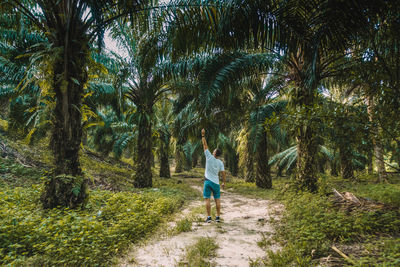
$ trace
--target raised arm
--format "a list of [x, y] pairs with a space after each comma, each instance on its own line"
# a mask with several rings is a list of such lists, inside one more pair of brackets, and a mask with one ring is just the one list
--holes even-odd
[[206, 142], [205, 135], [205, 129], [202, 129], [201, 132], [202, 138], [202, 142], [204, 151], [208, 149], [207, 140]]

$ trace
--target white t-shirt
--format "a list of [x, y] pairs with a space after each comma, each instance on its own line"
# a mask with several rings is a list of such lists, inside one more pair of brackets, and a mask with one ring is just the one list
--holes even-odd
[[208, 149], [207, 148], [204, 152], [206, 159], [205, 174], [205, 178], [217, 184], [219, 184], [219, 177], [218, 175], [220, 171], [224, 171], [224, 165], [222, 161], [216, 158], [212, 155]]

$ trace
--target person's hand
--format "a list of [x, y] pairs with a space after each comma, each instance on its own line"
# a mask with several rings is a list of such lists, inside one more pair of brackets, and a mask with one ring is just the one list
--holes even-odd
[[224, 189], [225, 189], [225, 185], [224, 181], [221, 185], [221, 188]]
[[204, 128], [201, 130], [201, 134], [203, 138], [205, 135], [205, 130]]

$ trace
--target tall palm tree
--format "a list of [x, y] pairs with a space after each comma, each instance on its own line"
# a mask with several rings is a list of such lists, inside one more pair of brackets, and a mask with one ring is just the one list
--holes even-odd
[[[174, 119], [172, 123], [172, 135], [175, 140], [175, 173], [181, 173], [185, 166], [185, 154], [184, 149], [185, 143], [187, 143], [190, 132], [199, 124], [200, 119], [199, 114], [196, 110], [196, 106], [195, 101], [190, 98], [186, 96], [181, 99], [178, 98], [174, 103], [174, 110], [173, 108]], [[179, 88], [182, 90], [182, 87]]]
[[172, 109], [172, 102], [169, 98], [165, 98], [159, 102], [156, 108], [156, 123], [155, 128], [158, 133], [159, 138], [159, 149], [160, 171], [159, 176], [161, 177], [170, 178], [171, 176], [170, 172], [169, 157], [170, 144], [172, 133], [173, 114]]
[[269, 148], [268, 139], [268, 133], [274, 132], [274, 128], [278, 126], [274, 125], [270, 125], [266, 126], [265, 121], [280, 113], [285, 109], [286, 105], [286, 101], [276, 101], [274, 102], [266, 102], [262, 104], [252, 111], [250, 115], [250, 121], [251, 129], [250, 136], [252, 136], [251, 141], [252, 139], [253, 151], [257, 153], [255, 153], [256, 166], [255, 181], [257, 186], [261, 188], [272, 188], [272, 180], [270, 170], [269, 159], [268, 146]]
[[170, 90], [170, 87], [166, 84], [170, 77], [161, 67], [163, 59], [160, 55], [160, 37], [157, 33], [146, 31], [144, 32], [140, 30], [141, 25], [127, 25], [122, 21], [118, 20], [112, 30], [112, 35], [127, 52], [129, 57], [118, 56], [118, 60], [121, 67], [129, 70], [129, 75], [125, 81], [129, 89], [125, 96], [135, 105], [138, 131], [137, 150], [134, 161], [136, 165], [136, 171], [134, 181], [134, 186], [140, 188], [152, 186], [152, 173], [151, 169], [153, 157], [152, 150], [152, 141], [154, 122], [154, 105], [160, 100], [164, 93]]
[[46, 38], [48, 45], [44, 45], [42, 51], [33, 56], [31, 60], [36, 63], [35, 67], [42, 71], [44, 80], [53, 93], [55, 98], [53, 125], [51, 137], [51, 148], [53, 153], [55, 166], [54, 175], [48, 182], [42, 200], [45, 207], [66, 206], [75, 207], [83, 203], [87, 197], [86, 180], [81, 178], [82, 174], [79, 162], [79, 152], [82, 134], [81, 113], [82, 98], [85, 85], [88, 79], [87, 68], [91, 47], [97, 39], [98, 48], [101, 48], [105, 28], [109, 22], [123, 15], [127, 10], [136, 11], [138, 7], [146, 6], [149, 1], [133, 1], [127, 5], [111, 0], [64, 0], [58, 1], [36, 0], [3, 0], [2, 4], [8, 5], [11, 12], [19, 12], [26, 16]]

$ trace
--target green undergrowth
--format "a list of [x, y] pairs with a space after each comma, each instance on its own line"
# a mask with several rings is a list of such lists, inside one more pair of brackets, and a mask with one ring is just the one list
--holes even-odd
[[28, 146], [21, 141], [8, 139], [4, 141], [9, 150], [27, 159], [25, 164], [12, 157], [8, 158], [0, 157], [0, 265], [19, 266], [108, 266], [113, 264], [120, 254], [125, 249], [133, 242], [137, 242], [152, 233], [178, 210], [186, 200], [194, 199], [198, 193], [181, 180], [175, 178], [169, 179], [153, 178], [153, 188], [145, 189], [136, 189], [131, 186], [131, 178], [133, 171], [128, 164], [119, 162], [114, 159], [103, 157], [92, 152], [88, 153], [82, 152], [80, 157], [82, 168], [92, 190], [89, 191], [89, 200], [84, 208], [73, 210], [62, 208], [43, 210], [40, 200], [44, 178], [51, 169], [51, 154], [45, 146]]
[[190, 170], [184, 170], [180, 173], [173, 173], [173, 176], [177, 178], [182, 178], [186, 179], [191, 178], [199, 178], [203, 179], [204, 177], [204, 168], [198, 167], [197, 167]]
[[218, 249], [218, 245], [215, 240], [215, 238], [207, 237], [201, 237], [196, 243], [188, 247], [187, 250], [185, 260], [180, 262], [178, 266], [188, 266], [205, 267], [212, 266], [212, 259], [216, 254], [216, 250]]
[[186, 232], [190, 232], [192, 229], [192, 220], [188, 218], [184, 218], [176, 222], [175, 232], [177, 233]]
[[[31, 167], [25, 166], [19, 163], [14, 160], [0, 157], [0, 186], [3, 186], [7, 185], [15, 187], [22, 186], [30, 186], [34, 184], [42, 183], [41, 177], [47, 172], [45, 170], [35, 167]], [[23, 179], [20, 178], [23, 177]]]
[[40, 193], [42, 189], [42, 185], [34, 185], [28, 188], [17, 187], [13, 189], [7, 186], [0, 189], [0, 265], [24, 265], [41, 266], [45, 265], [90, 266], [109, 266], [111, 258], [123, 250], [131, 243], [139, 240], [154, 230], [164, 217], [172, 213], [181, 206], [184, 200], [189, 197], [187, 193], [176, 187], [171, 189], [164, 187], [145, 190], [140, 193], [126, 192], [115, 193], [103, 190], [90, 190], [90, 198], [85, 208], [81, 210], [58, 209], [42, 210], [39, 200]]
[[288, 264], [293, 262], [300, 266], [309, 266], [318, 262], [313, 260], [332, 254], [331, 246], [336, 243], [341, 244], [350, 244], [359, 242], [368, 237], [399, 233], [400, 227], [400, 213], [394, 210], [384, 211], [379, 210], [373, 211], [354, 211], [350, 213], [338, 210], [326, 196], [302, 192], [303, 193], [287, 193], [284, 202], [286, 210], [283, 217], [282, 222], [277, 229], [278, 240], [284, 244], [283, 249], [279, 252], [269, 254], [272, 266], [282, 266], [282, 264]]
[[[32, 166], [25, 166], [13, 158], [8, 158], [0, 157], [0, 183], [6, 183], [13, 186], [29, 186], [33, 184], [41, 182], [40, 178], [53, 168], [52, 153], [48, 147], [49, 139], [48, 137], [41, 140], [37, 144], [29, 145], [23, 140], [15, 140], [7, 136], [0, 134], [0, 136], [8, 148], [22, 156], [33, 161]], [[81, 167], [85, 176], [88, 180], [90, 188], [95, 189], [102, 189], [118, 191], [133, 191], [133, 179], [134, 171], [132, 166], [122, 160], [120, 161], [113, 158], [104, 156], [85, 148], [80, 151], [80, 159]], [[40, 162], [40, 167], [36, 166]]]
[[95, 157], [91, 154], [81, 153], [80, 158], [82, 169], [89, 181], [89, 185], [93, 188], [98, 187], [106, 189], [111, 189], [119, 191], [124, 190], [124, 191], [133, 189], [133, 178], [131, 178], [134, 173], [133, 169], [129, 164], [121, 165], [124, 164], [115, 160], [111, 162], [104, 160], [100, 157]]
[[[268, 266], [316, 266], [322, 263], [330, 255], [341, 261], [340, 265], [353, 264], [357, 266], [400, 266], [400, 179], [396, 177], [391, 177], [390, 183], [376, 183], [376, 177], [358, 173], [354, 181], [344, 180], [339, 177], [333, 177], [323, 174], [319, 180], [319, 193], [297, 192], [289, 179], [273, 179], [273, 188], [268, 190], [257, 188], [254, 183], [247, 183], [242, 180], [233, 180], [227, 184], [228, 190], [250, 197], [279, 200], [284, 204], [285, 208], [281, 220], [271, 219], [270, 223], [275, 226], [275, 233], [273, 237], [266, 238], [259, 244], [266, 248], [269, 258], [264, 264]], [[332, 191], [333, 187], [342, 192], [350, 192], [361, 198], [379, 203], [378, 208], [347, 208], [334, 203], [332, 199]], [[351, 258], [352, 264], [345, 260], [333, 250], [331, 246], [335, 246]], [[282, 249], [276, 252], [269, 251], [268, 246], [273, 242], [279, 242]]]
[[[357, 260], [355, 265], [358, 266], [400, 266], [400, 237], [395, 238], [393, 237], [381, 237], [370, 240], [363, 245], [364, 253], [363, 252]], [[377, 254], [380, 257], [376, 257]]]
[[247, 197], [254, 198], [273, 199], [277, 197], [277, 193], [285, 186], [286, 180], [281, 179], [279, 180], [274, 180], [273, 183], [273, 188], [268, 190], [256, 187], [255, 183], [253, 182], [246, 182], [242, 179], [232, 178], [226, 185], [226, 190], [241, 194], [242, 195]]
[[[287, 187], [279, 194], [285, 206], [285, 211], [282, 219], [277, 225], [275, 239], [282, 244], [282, 250], [275, 253], [269, 251], [269, 266], [314, 266], [319, 264], [322, 258], [331, 255], [341, 259], [343, 265], [351, 264], [331, 249], [333, 245], [337, 247], [344, 253], [349, 256], [352, 262], [360, 266], [396, 266], [399, 262], [399, 252], [397, 243], [400, 239], [395, 237], [400, 235], [400, 210], [393, 205], [398, 203], [397, 199], [400, 193], [399, 184], [378, 184], [372, 183], [365, 179], [353, 182], [345, 181], [339, 178], [324, 176], [320, 181], [319, 193], [297, 192]], [[385, 208], [367, 209], [341, 207], [335, 204], [331, 197], [332, 188], [336, 188], [341, 192], [348, 191], [358, 196], [386, 204]], [[373, 247], [380, 242], [380, 249], [371, 250], [367, 247]]]
[[366, 198], [370, 200], [387, 204], [395, 206], [400, 207], [400, 177], [396, 175], [391, 176], [390, 183], [376, 183], [376, 177], [371, 175], [365, 175], [359, 174], [356, 181], [345, 181], [339, 178], [333, 178], [328, 176], [325, 180], [331, 180], [331, 187], [335, 187], [341, 191], [349, 191], [353, 193], [358, 196]]

